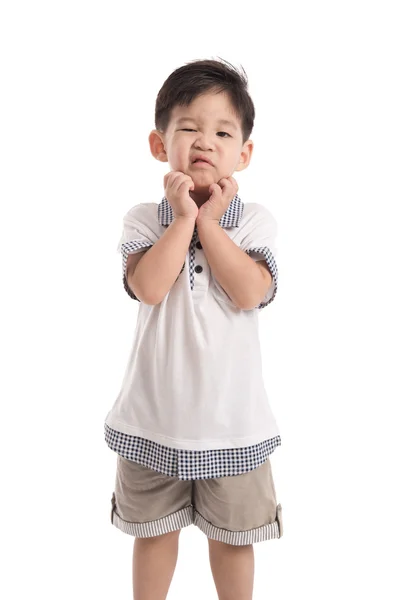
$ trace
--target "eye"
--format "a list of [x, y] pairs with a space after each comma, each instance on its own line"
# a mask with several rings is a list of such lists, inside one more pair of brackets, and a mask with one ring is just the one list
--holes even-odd
[[182, 131], [196, 131], [194, 129], [184, 128], [186, 129], [182, 129]]
[[222, 134], [225, 136], [232, 137], [226, 132], [221, 132], [223, 131], [219, 132], [218, 131], [217, 135]]

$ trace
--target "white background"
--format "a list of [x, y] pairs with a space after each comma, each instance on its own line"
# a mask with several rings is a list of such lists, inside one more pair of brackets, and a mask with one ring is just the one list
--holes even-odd
[[[103, 422], [119, 391], [132, 339], [138, 306], [122, 289], [121, 258], [116, 249], [122, 229], [122, 217], [136, 202], [161, 201], [163, 176], [169, 167], [151, 158], [146, 137], [152, 128], [156, 93], [172, 70], [193, 59], [221, 57], [245, 68], [256, 109], [252, 166], [237, 175], [241, 199], [265, 204], [278, 221], [279, 290], [274, 302], [259, 314], [266, 388], [281, 431], [282, 445], [271, 458], [278, 497], [283, 507], [284, 538], [256, 545], [255, 600], [301, 598], [308, 599], [399, 598], [398, 566], [399, 522], [399, 240], [399, 23], [395, 2], [318, 1], [165, 3], [79, 0], [22, 2], [3, 1], [0, 16], [1, 96], [1, 388], [1, 491], [2, 597], [8, 599], [131, 598], [132, 538], [111, 526], [109, 518], [117, 457], [103, 440]], [[179, 558], [169, 597], [173, 599], [217, 599], [208, 560], [207, 538], [193, 526], [181, 533]]]

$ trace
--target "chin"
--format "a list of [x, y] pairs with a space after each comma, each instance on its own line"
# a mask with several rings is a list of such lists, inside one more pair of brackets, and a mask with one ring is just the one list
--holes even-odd
[[195, 186], [194, 191], [208, 191], [211, 184], [215, 182], [211, 181], [206, 183], [196, 182], [196, 181], [194, 182]]
[[197, 174], [192, 174], [190, 175], [195, 185], [195, 188], [207, 188], [213, 183], [217, 183], [214, 177], [213, 177], [208, 173], [200, 174], [202, 173], [195, 173]]

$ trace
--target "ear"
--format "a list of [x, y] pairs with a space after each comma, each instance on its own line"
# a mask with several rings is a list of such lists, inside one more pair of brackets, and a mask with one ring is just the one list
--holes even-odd
[[251, 158], [254, 146], [254, 145], [253, 141], [249, 140], [248, 141], [244, 143], [240, 156], [240, 160], [235, 169], [235, 171], [239, 171], [243, 170], [249, 165]]
[[168, 162], [168, 160], [164, 144], [163, 136], [162, 132], [156, 130], [152, 130], [149, 136], [149, 140], [150, 150], [153, 157], [162, 162]]

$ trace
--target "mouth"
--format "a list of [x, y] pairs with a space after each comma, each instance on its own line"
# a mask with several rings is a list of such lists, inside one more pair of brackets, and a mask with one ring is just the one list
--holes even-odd
[[203, 166], [213, 166], [213, 165], [210, 160], [206, 157], [202, 156], [197, 156], [199, 157], [195, 157], [193, 161], [192, 159], [192, 165]]

